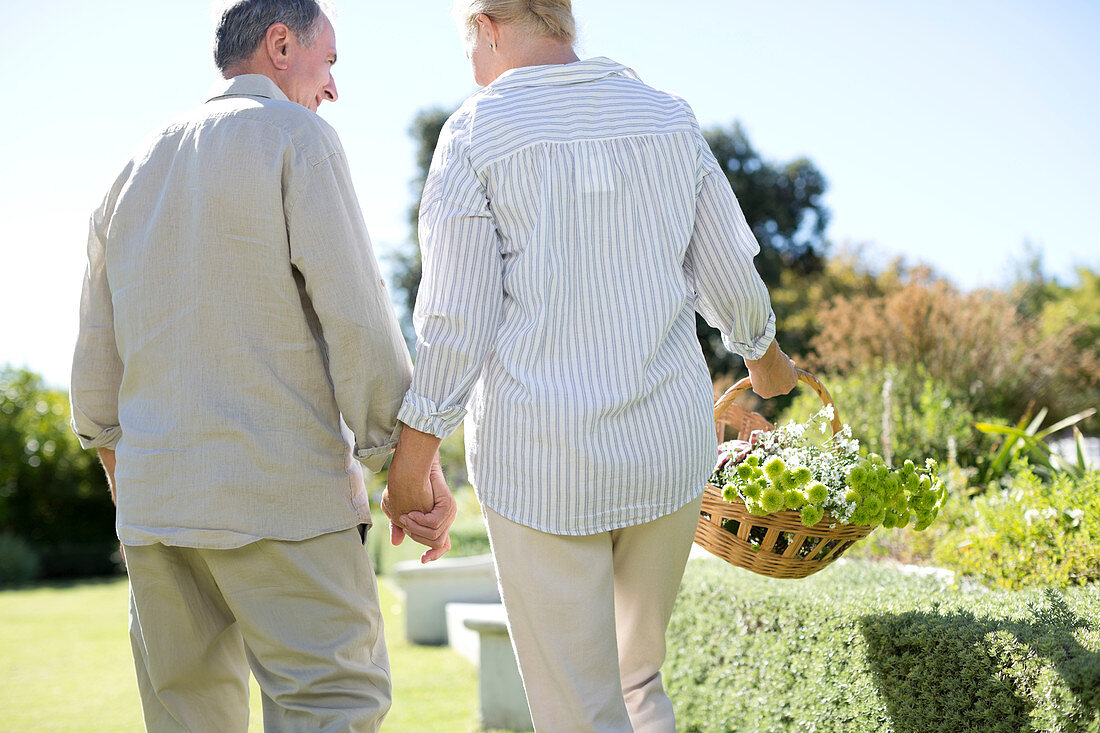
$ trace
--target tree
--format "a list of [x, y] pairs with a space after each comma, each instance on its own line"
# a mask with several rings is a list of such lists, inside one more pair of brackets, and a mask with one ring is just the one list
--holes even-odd
[[[821, 199], [828, 185], [823, 175], [807, 158], [799, 158], [784, 164], [765, 161], [751, 144], [740, 124], [735, 122], [730, 128], [712, 128], [704, 131], [704, 136], [727, 178], [760, 245], [756, 265], [765, 283], [773, 291], [785, 282], [800, 281], [822, 269], [826, 244], [823, 236], [830, 216]], [[721, 342], [720, 334], [697, 315], [697, 332], [712, 375], [733, 374], [741, 369], [742, 359], [726, 351]], [[788, 353], [797, 354], [804, 349], [810, 334], [784, 331], [787, 318], [797, 314], [784, 312], [775, 303], [779, 341]]]
[[396, 289], [400, 291], [403, 310], [401, 317], [402, 327], [407, 340], [414, 341], [411, 319], [422, 274], [418, 232], [418, 223], [421, 197], [439, 135], [443, 126], [451, 113], [441, 108], [432, 108], [419, 111], [408, 131], [417, 144], [417, 175], [412, 184], [413, 201], [408, 214], [411, 231], [409, 246], [391, 256]]
[[[762, 248], [756, 264], [766, 284], [777, 287], [787, 271], [802, 275], [820, 272], [825, 248], [824, 231], [828, 221], [828, 212], [821, 200], [826, 184], [824, 177], [808, 159], [801, 158], [782, 164], [765, 161], [752, 146], [740, 125], [736, 122], [729, 128], [712, 128], [703, 133], [729, 181]], [[402, 293], [401, 302], [405, 310], [403, 325], [408, 333], [421, 272], [417, 230], [420, 197], [440, 131], [449, 114], [446, 110], [435, 108], [421, 111], [410, 126], [410, 133], [417, 143], [418, 174], [413, 184], [414, 203], [410, 210], [410, 245], [392, 258], [396, 288]], [[717, 332], [697, 317], [697, 329], [704, 355], [713, 374], [730, 374], [740, 369], [741, 358], [726, 351]], [[780, 332], [780, 340], [793, 354], [800, 350], [806, 338], [797, 333], [791, 343]]]

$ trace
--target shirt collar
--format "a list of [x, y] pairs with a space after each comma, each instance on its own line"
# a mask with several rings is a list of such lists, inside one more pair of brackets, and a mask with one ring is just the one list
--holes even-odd
[[562, 86], [593, 81], [609, 76], [620, 75], [641, 81], [633, 70], [607, 57], [597, 57], [562, 65], [548, 65], [520, 67], [506, 71], [485, 88], [492, 90], [533, 86]]
[[269, 77], [261, 74], [243, 74], [218, 82], [211, 91], [208, 102], [217, 99], [235, 96], [250, 96], [285, 101], [290, 101], [284, 93]]

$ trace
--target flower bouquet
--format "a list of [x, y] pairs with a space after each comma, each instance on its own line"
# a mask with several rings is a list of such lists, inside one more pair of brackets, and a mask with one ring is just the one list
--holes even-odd
[[[849, 427], [840, 423], [829, 394], [812, 375], [799, 371], [799, 378], [816, 389], [826, 406], [803, 423], [792, 422], [773, 430], [754, 430], [740, 439], [721, 443], [718, 463], [708, 485], [695, 542], [738, 566], [774, 577], [804, 577], [826, 566], [876, 527], [912, 527], [922, 531], [935, 520], [946, 494], [933, 459], [919, 465], [908, 459], [899, 467], [890, 467], [876, 454], [863, 454]], [[716, 407], [716, 421], [721, 421], [736, 394], [748, 387], [744, 379], [722, 397]]]

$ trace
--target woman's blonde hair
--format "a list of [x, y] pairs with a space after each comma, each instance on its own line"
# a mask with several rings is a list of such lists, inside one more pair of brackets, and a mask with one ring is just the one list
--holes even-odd
[[575, 23], [570, 0], [456, 0], [454, 8], [455, 16], [469, 43], [476, 36], [478, 27], [476, 17], [483, 13], [497, 23], [514, 24], [523, 31], [533, 36], [551, 38], [572, 44], [575, 40]]

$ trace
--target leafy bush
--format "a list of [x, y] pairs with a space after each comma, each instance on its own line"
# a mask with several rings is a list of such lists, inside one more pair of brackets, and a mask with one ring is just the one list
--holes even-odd
[[1026, 414], [1032, 402], [1048, 406], [1055, 420], [1088, 407], [1100, 379], [1090, 368], [1097, 360], [1084, 358], [1077, 328], [1045, 329], [1038, 319], [1024, 317], [1011, 294], [994, 291], [960, 292], [945, 282], [927, 278], [916, 279], [883, 295], [839, 297], [831, 301], [821, 314], [822, 328], [812, 341], [813, 354], [808, 361], [813, 367], [829, 374], [850, 374], [865, 366], [891, 365], [902, 372], [921, 369], [946, 388], [958, 407], [989, 415], [1014, 416]]
[[1037, 584], [1068, 586], [1100, 581], [1100, 472], [1093, 472], [1078, 478], [1065, 474], [1057, 475], [1052, 482], [1044, 483], [1026, 467], [1019, 468], [1008, 488], [988, 492], [971, 500], [965, 523], [948, 532], [936, 546], [934, 557], [938, 563], [1004, 588], [1019, 588]]
[[676, 709], [679, 730], [688, 733], [815, 731], [821, 733], [910, 732], [935, 733], [1018, 733], [1025, 731], [1100, 732], [1100, 592], [1094, 585], [1062, 594], [1052, 591], [969, 593], [953, 589], [934, 577], [903, 573], [888, 566], [843, 561], [801, 581], [780, 581], [759, 577], [711, 560], [690, 562], [668, 634], [669, 655], [663, 672]]
[[[73, 572], [101, 572], [112, 567], [109, 557], [117, 548], [114, 527], [114, 510], [103, 473], [93, 452], [82, 450], [69, 426], [70, 415], [67, 394], [45, 387], [40, 377], [27, 371], [0, 368], [0, 530], [21, 537], [42, 555], [44, 575], [58, 575]], [[86, 560], [53, 562], [46, 556], [53, 554], [72, 555], [70, 551], [52, 552], [60, 545], [81, 546], [77, 554], [98, 553], [100, 557]]]
[[0, 533], [0, 586], [20, 584], [34, 579], [38, 576], [39, 568], [39, 560], [33, 549], [23, 540], [13, 535], [6, 533]]
[[[853, 435], [869, 451], [887, 457], [893, 465], [899, 465], [906, 459], [934, 458], [946, 472], [951, 465], [975, 466], [988, 455], [990, 441], [972, 426], [978, 418], [967, 405], [967, 399], [933, 376], [920, 364], [904, 371], [895, 366], [861, 365], [846, 376], [823, 375], [822, 380], [836, 403], [840, 419], [852, 427]], [[812, 390], [802, 389], [785, 417], [800, 422], [820, 408], [820, 400]]]

